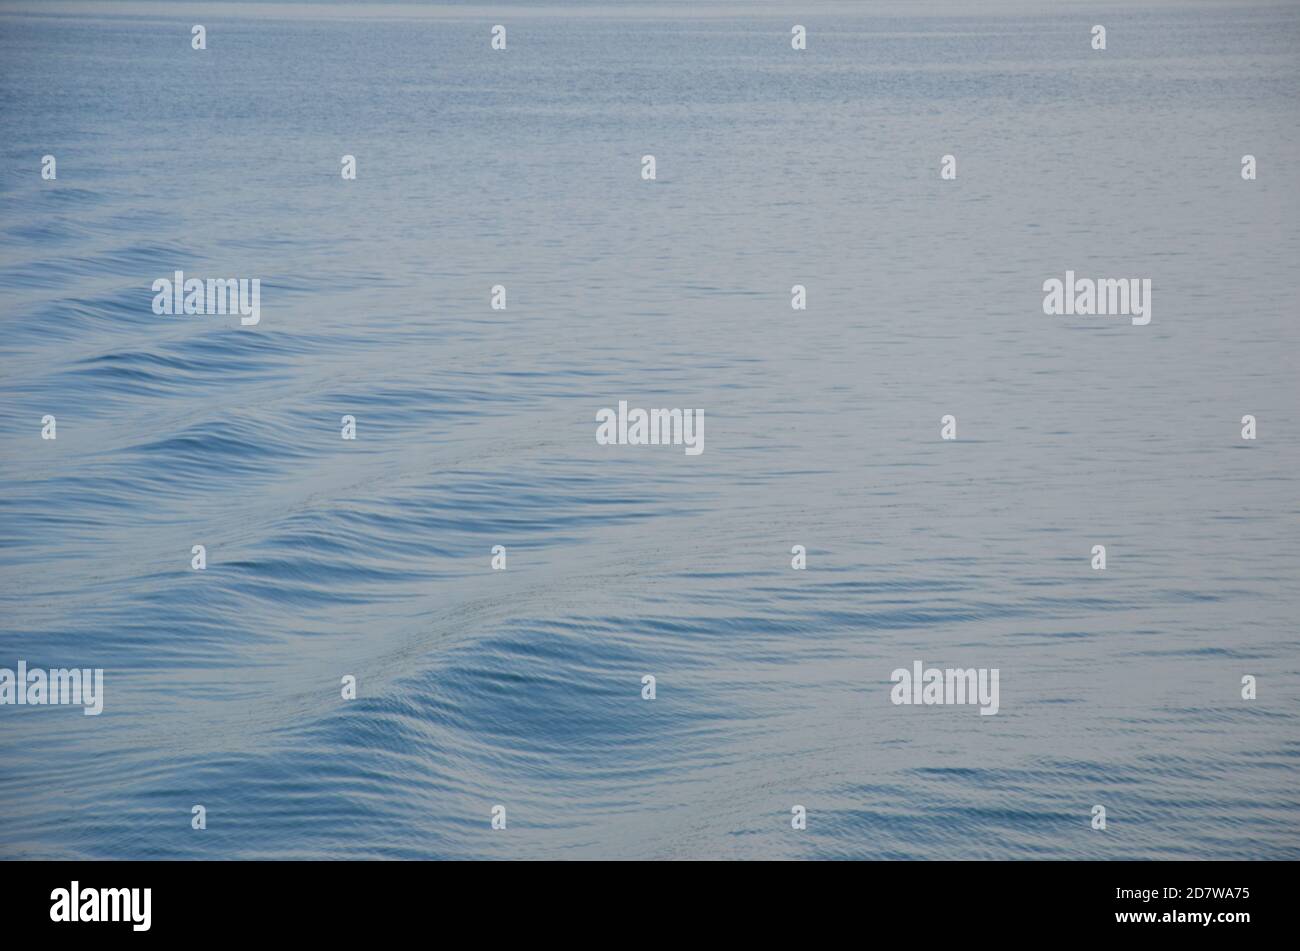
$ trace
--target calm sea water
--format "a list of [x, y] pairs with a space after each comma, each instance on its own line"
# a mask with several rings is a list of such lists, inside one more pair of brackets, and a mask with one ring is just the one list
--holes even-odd
[[[190, 15], [139, 5], [60, 16], [0, 11], [0, 666], [103, 666], [106, 711], [0, 707], [0, 856], [11, 858], [706, 858], [1300, 858], [1297, 479], [1300, 11], [1295, 5], [1056, 7], [805, 8], [799, 16], [669, 7], [656, 14], [602, 7], [484, 17], [467, 8], [402, 17], [258, 9], [207, 17], [208, 51], [189, 49]], [[1064, 273], [1153, 279], [1153, 322], [1043, 315], [1041, 282]], [[891, 705], [889, 672], [914, 662], [1001, 669], [1001, 711]], [[179, 269], [192, 276], [261, 278], [261, 323], [153, 315], [151, 283]], [[595, 411], [618, 402], [705, 410], [705, 452], [595, 445]], [[493, 22], [508, 25], [508, 51], [488, 49]], [[942, 154], [958, 156], [958, 181], [938, 180]], [[791, 23], [809, 27], [807, 52], [790, 50]], [[1088, 48], [1092, 22], [1109, 28], [1105, 53]], [[657, 156], [658, 181], [640, 181], [640, 156]], [[790, 310], [793, 283], [808, 286], [808, 311]], [[939, 440], [942, 415], [958, 417], [958, 441]], [[1258, 156], [1259, 181], [1239, 177], [1244, 153]], [[358, 180], [340, 179], [340, 155], [357, 156]], [[207, 546], [208, 570], [190, 571], [192, 545]], [[1090, 570], [1092, 545], [1107, 545], [1108, 570]], [[57, 182], [39, 178], [44, 153], [58, 157]], [[807, 831], [790, 829], [791, 805], [808, 807]], [[340, 440], [341, 415], [357, 417], [358, 440]], [[508, 830], [489, 829], [493, 805], [508, 807]], [[487, 306], [496, 283], [508, 287], [508, 310]], [[1107, 806], [1108, 830], [1090, 829], [1092, 805]], [[1259, 677], [1258, 700], [1240, 698], [1244, 674]], [[358, 677], [358, 700], [340, 699], [343, 675]], [[1258, 417], [1257, 441], [1238, 435], [1245, 413]], [[57, 441], [39, 438], [44, 414], [57, 416]], [[640, 699], [642, 675], [657, 676], [657, 700]], [[507, 571], [488, 567], [496, 544], [508, 547]], [[207, 807], [208, 829], [190, 829], [192, 805]], [[795, 544], [807, 546], [808, 570], [790, 570]]]

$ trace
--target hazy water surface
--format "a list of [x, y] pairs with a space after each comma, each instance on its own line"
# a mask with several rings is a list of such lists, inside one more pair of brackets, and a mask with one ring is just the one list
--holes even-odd
[[[638, 16], [594, 7], [573, 16], [207, 17], [208, 51], [189, 49], [190, 15], [0, 16], [0, 666], [103, 666], [106, 711], [0, 707], [0, 856], [32, 858], [485, 857], [1300, 858], [1297, 474], [1300, 7], [1164, 5], [1107, 13], [1108, 50], [1090, 50], [1088, 11], [970, 6], [913, 15], [812, 7], [801, 16]], [[914, 662], [1001, 669], [1001, 711], [891, 705], [889, 672]], [[1151, 277], [1153, 322], [1043, 315], [1041, 284], [1071, 269], [1091, 277]], [[151, 283], [173, 273], [262, 279], [261, 322], [153, 315]], [[595, 444], [595, 411], [618, 402], [705, 410], [705, 452]], [[809, 27], [808, 51], [790, 50], [790, 23]], [[509, 50], [490, 51], [488, 30], [505, 21]], [[958, 181], [939, 181], [943, 154], [958, 156]], [[658, 181], [640, 180], [640, 156], [657, 156]], [[1107, 805], [1108, 831], [1089, 828], [1092, 804]], [[1241, 181], [1244, 153], [1258, 156], [1259, 181]], [[58, 181], [39, 179], [44, 153], [57, 155]], [[357, 156], [358, 180], [340, 179], [340, 155]], [[942, 415], [958, 417], [957, 441], [939, 440]], [[493, 284], [508, 287], [508, 310], [487, 306]], [[1259, 677], [1258, 700], [1240, 699], [1242, 675]], [[190, 571], [192, 545], [207, 546], [208, 570]], [[1108, 570], [1090, 570], [1092, 545], [1107, 545]], [[340, 440], [341, 415], [357, 417], [358, 440]], [[790, 310], [794, 283], [808, 287], [808, 310]], [[794, 803], [808, 807], [808, 830], [789, 828]], [[358, 677], [359, 699], [340, 699], [342, 675]], [[508, 806], [508, 830], [488, 828], [496, 803]], [[208, 808], [208, 830], [190, 830], [192, 805]], [[658, 677], [657, 700], [640, 700], [642, 675]], [[58, 417], [57, 441], [39, 438], [43, 415]], [[808, 570], [790, 570], [794, 544], [807, 546]], [[1257, 441], [1238, 435], [1245, 413], [1258, 417]], [[496, 544], [508, 547], [508, 570], [489, 570]]]

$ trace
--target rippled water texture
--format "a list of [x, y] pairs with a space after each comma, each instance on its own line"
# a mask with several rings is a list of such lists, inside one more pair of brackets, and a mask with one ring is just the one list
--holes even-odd
[[[105, 711], [0, 706], [0, 856], [22, 858], [439, 857], [1300, 858], [1297, 481], [1300, 11], [1295, 5], [1077, 7], [974, 5], [938, 7], [807, 6], [795, 16], [675, 6], [482, 16], [467, 8], [378, 17], [352, 7], [207, 16], [208, 50], [191, 51], [185, 11], [90, 5], [74, 16], [0, 8], [0, 665], [104, 667]], [[1153, 280], [1153, 322], [1043, 315], [1042, 281], [1065, 273]], [[618, 402], [704, 409], [705, 451], [595, 444], [595, 411]], [[913, 664], [1000, 669], [1000, 712], [890, 704], [890, 671]], [[261, 279], [261, 322], [153, 315], [151, 283], [173, 274]], [[492, 23], [508, 25], [508, 50], [489, 50]], [[791, 23], [808, 26], [808, 50], [790, 49]], [[1092, 23], [1108, 26], [1108, 50], [1089, 48]], [[958, 180], [939, 180], [943, 154], [957, 155]], [[656, 155], [658, 180], [641, 181], [641, 155]], [[508, 310], [489, 308], [492, 285], [508, 287]], [[939, 439], [942, 415], [957, 417], [958, 440]], [[508, 570], [490, 570], [491, 546], [507, 547]], [[808, 287], [808, 310], [791, 311], [794, 283]], [[1092, 805], [1107, 806], [1108, 830], [1090, 829]], [[1258, 156], [1258, 181], [1239, 176], [1245, 153]], [[791, 546], [807, 546], [808, 570], [791, 570]], [[357, 156], [357, 180], [340, 178], [341, 155]], [[792, 805], [808, 807], [808, 830], [791, 829]], [[508, 829], [489, 828], [493, 805], [508, 807]], [[1240, 438], [1242, 415], [1258, 418], [1258, 440]], [[1091, 570], [1092, 545], [1107, 546], [1108, 569]], [[208, 569], [190, 570], [194, 544], [207, 546]], [[190, 829], [192, 805], [207, 807], [208, 829]], [[356, 441], [339, 438], [343, 414], [357, 418]], [[657, 700], [641, 700], [642, 675], [657, 677]], [[39, 177], [45, 153], [57, 157], [57, 181]]]

